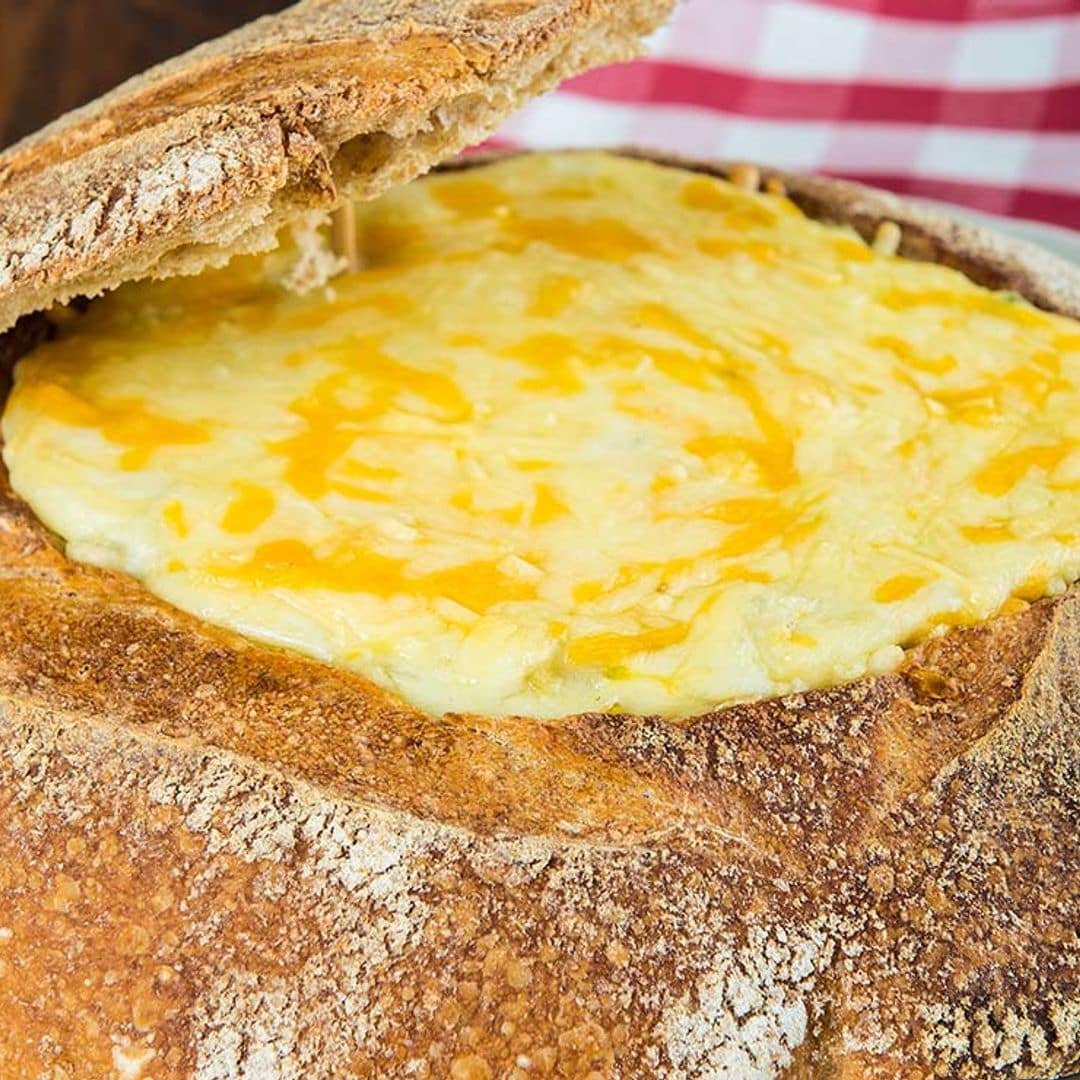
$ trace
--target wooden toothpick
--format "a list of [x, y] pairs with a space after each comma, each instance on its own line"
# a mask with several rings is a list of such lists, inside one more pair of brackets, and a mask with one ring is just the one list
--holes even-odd
[[345, 261], [347, 271], [354, 272], [360, 270], [360, 261], [357, 234], [357, 227], [355, 207], [351, 201], [346, 201], [332, 214], [331, 233], [331, 243], [335, 254]]

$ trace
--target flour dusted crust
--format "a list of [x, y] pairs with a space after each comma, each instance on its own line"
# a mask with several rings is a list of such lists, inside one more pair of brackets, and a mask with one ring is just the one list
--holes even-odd
[[0, 332], [22, 315], [80, 295], [91, 296], [133, 278], [188, 273], [225, 262], [235, 252], [269, 249], [282, 225], [302, 211], [333, 208], [346, 198], [369, 198], [426, 170], [465, 146], [480, 141], [524, 101], [587, 67], [628, 58], [640, 49], [640, 39], [670, 11], [675, 0], [306, 0], [278, 15], [266, 17], [142, 74], [0, 154]]
[[[737, 1077], [1057, 1076], [1080, 1064], [1080, 590], [916, 648], [900, 671], [836, 688], [734, 707], [688, 721], [597, 714], [550, 721], [426, 715], [398, 703], [359, 676], [249, 643], [173, 610], [124, 577], [69, 563], [3, 480], [0, 502], [0, 1076], [257, 1077]], [[889, 197], [829, 181], [786, 178], [790, 192], [812, 212], [873, 230], [883, 210], [920, 249], [1057, 309], [1076, 312], [1076, 275], [1025, 248], [941, 223]], [[41, 325], [24, 321], [8, 353], [28, 349]]]

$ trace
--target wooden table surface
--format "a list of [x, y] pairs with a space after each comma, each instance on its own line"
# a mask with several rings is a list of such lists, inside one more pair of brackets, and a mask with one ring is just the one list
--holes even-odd
[[6, 146], [71, 108], [80, 105], [150, 65], [259, 15], [286, 7], [284, 0], [0, 0], [0, 147]]

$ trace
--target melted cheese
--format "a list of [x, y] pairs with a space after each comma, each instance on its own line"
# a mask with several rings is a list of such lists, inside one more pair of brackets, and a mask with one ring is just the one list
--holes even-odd
[[167, 600], [212, 622], [358, 671], [426, 709], [553, 716], [600, 708], [687, 715], [720, 702], [834, 683], [895, 662], [902, 646], [943, 628], [982, 620], [1017, 597], [1057, 590], [1080, 573], [1080, 334], [1075, 324], [978, 288], [948, 269], [875, 254], [852, 233], [806, 220], [788, 201], [679, 171], [606, 155], [519, 158], [474, 172], [433, 177], [357, 209], [365, 268], [320, 294], [297, 298], [275, 284], [280, 256], [246, 260], [194, 279], [126, 287], [64, 323], [58, 338], [21, 362], [2, 426], [13, 484], [78, 559], [129, 572]]

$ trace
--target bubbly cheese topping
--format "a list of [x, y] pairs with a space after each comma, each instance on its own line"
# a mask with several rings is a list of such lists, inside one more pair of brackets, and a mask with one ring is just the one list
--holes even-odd
[[903, 645], [944, 627], [985, 619], [1011, 599], [1058, 591], [1080, 571], [1080, 325], [984, 290], [948, 269], [875, 254], [852, 233], [806, 220], [789, 201], [670, 168], [605, 156], [551, 155], [434, 177], [357, 208], [365, 270], [338, 278], [329, 291], [298, 298], [275, 284], [280, 257], [244, 260], [199, 278], [126, 287], [65, 322], [57, 339], [21, 362], [2, 424], [13, 486], [67, 543], [70, 557], [128, 572], [165, 599], [211, 622], [351, 668], [426, 710], [552, 716], [597, 709], [688, 715], [720, 702], [833, 683], [896, 663]]

